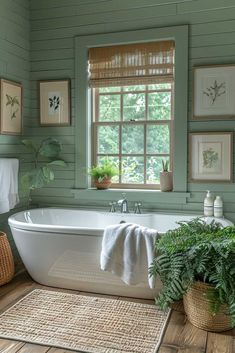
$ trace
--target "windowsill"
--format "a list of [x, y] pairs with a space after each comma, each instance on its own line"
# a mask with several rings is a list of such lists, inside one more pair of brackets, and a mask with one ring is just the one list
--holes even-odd
[[71, 189], [72, 194], [74, 195], [75, 199], [90, 201], [115, 201], [122, 198], [122, 193], [126, 193], [126, 196], [129, 201], [138, 202], [136, 201], [155, 203], [157, 202], [171, 204], [186, 204], [187, 200], [190, 196], [190, 192], [179, 192], [175, 191], [169, 192], [162, 192], [159, 190], [122, 189], [116, 189], [98, 190], [94, 188], [90, 188], [86, 189]]

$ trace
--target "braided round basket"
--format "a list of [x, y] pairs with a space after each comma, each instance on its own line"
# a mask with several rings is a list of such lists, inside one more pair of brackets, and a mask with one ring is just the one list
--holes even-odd
[[209, 311], [211, 300], [207, 296], [207, 290], [214, 287], [202, 282], [195, 282], [187, 292], [184, 296], [183, 300], [184, 304], [184, 308], [189, 321], [195, 326], [206, 331], [219, 332], [230, 330], [232, 328], [230, 315], [229, 314], [227, 305], [222, 305], [218, 314], [214, 315]]
[[0, 286], [10, 282], [14, 275], [14, 261], [10, 245], [8, 241], [7, 236], [4, 232], [0, 232]]
[[110, 178], [104, 178], [100, 181], [96, 180], [94, 180], [94, 184], [97, 189], [101, 190], [108, 189], [110, 187], [111, 183], [112, 183]]

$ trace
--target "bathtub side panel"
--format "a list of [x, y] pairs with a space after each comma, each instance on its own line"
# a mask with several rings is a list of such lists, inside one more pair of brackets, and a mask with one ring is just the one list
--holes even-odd
[[116, 276], [108, 272], [101, 271], [99, 263], [102, 239], [103, 236], [54, 233], [27, 231], [20, 229], [12, 228], [13, 236], [25, 266], [32, 278], [36, 281], [44, 285], [90, 292], [141, 298], [153, 298], [159, 291], [161, 283], [157, 283], [155, 290], [151, 290], [148, 286], [147, 281], [134, 286], [128, 286]]

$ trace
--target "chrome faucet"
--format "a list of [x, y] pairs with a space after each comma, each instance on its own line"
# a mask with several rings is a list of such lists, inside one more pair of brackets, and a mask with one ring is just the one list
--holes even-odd
[[117, 201], [117, 203], [120, 207], [120, 212], [123, 213], [129, 213], [128, 204], [128, 202], [126, 198], [126, 193], [122, 193], [123, 199]]

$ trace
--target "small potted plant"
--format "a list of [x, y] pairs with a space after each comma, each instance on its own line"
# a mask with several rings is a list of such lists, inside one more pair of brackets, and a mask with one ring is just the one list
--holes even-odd
[[208, 331], [220, 332], [228, 330], [235, 326], [235, 272], [234, 268], [235, 260], [235, 227], [227, 227], [223, 228], [219, 223], [213, 222], [207, 225], [202, 219], [195, 219], [188, 222], [180, 222], [180, 227], [174, 230], [170, 230], [155, 242], [157, 254], [150, 268], [150, 275], [154, 276], [159, 275], [163, 285], [161, 292], [156, 299], [156, 303], [164, 310], [174, 302], [183, 299], [184, 303], [185, 311], [190, 322], [195, 326]]
[[169, 160], [162, 160], [162, 170], [160, 173], [160, 190], [164, 192], [168, 191], [172, 191], [173, 187], [173, 176], [171, 171], [169, 171]]
[[109, 188], [112, 182], [111, 179], [115, 176], [119, 174], [118, 169], [112, 164], [107, 160], [104, 160], [106, 161], [102, 164], [97, 165], [90, 168], [89, 173], [93, 179], [95, 187], [100, 190], [107, 189]]

